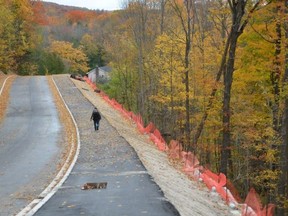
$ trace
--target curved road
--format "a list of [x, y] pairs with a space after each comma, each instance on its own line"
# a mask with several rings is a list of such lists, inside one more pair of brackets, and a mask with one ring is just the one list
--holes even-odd
[[[53, 77], [65, 101], [73, 115], [78, 126], [81, 143], [81, 148], [79, 156], [75, 165], [67, 179], [61, 187], [48, 202], [39, 209], [34, 216], [65, 216], [78, 215], [101, 216], [139, 216], [143, 215], [152, 216], [179, 216], [180, 214], [170, 202], [165, 198], [164, 193], [147, 171], [138, 157], [135, 151], [130, 145], [106, 119], [103, 114], [102, 117], [99, 131], [94, 131], [92, 124], [89, 120], [93, 107], [90, 101], [87, 100], [73, 83], [68, 76], [62, 75]], [[107, 183], [105, 189], [84, 190], [80, 190], [85, 183]]]
[[[91, 115], [92, 105], [71, 82], [67, 76], [56, 77], [56, 82], [68, 106], [72, 112], [79, 127], [81, 140], [81, 150], [76, 164], [66, 181], [53, 197], [38, 210], [35, 215], [47, 216], [66, 215], [133, 216], [137, 215], [162, 216], [180, 216], [179, 212], [175, 208], [165, 197], [161, 189], [154, 181], [145, 168], [134, 150], [127, 142], [110, 124], [103, 115], [101, 123], [101, 129], [96, 133], [90, 124], [86, 124]], [[57, 162], [61, 155], [61, 149], [58, 145], [61, 133], [61, 129], [53, 99], [45, 77], [19, 77], [14, 82], [11, 89], [10, 102], [5, 119], [0, 126], [0, 216], [14, 215], [29, 203], [36, 196], [40, 194], [53, 178], [53, 174], [56, 170]], [[104, 181], [108, 186], [102, 190], [81, 190], [82, 185], [87, 182], [99, 183]]]
[[10, 101], [6, 113], [6, 117], [0, 125], [0, 216], [13, 215], [18, 212], [30, 202], [34, 198], [41, 193], [53, 178], [55, 174], [58, 161], [61, 155], [61, 148], [58, 143], [61, 137], [61, 126], [58, 117], [57, 112], [47, 81], [45, 77], [18, 77], [14, 82], [11, 88], [10, 95]]

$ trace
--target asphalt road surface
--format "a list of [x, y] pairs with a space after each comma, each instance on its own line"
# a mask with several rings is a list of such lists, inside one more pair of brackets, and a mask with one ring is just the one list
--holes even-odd
[[6, 117], [0, 125], [0, 216], [13, 215], [18, 212], [24, 207], [34, 198], [42, 192], [53, 178], [56, 172], [57, 162], [60, 156], [61, 148], [58, 143], [61, 136], [61, 127], [53, 100], [47, 81], [45, 77], [17, 77], [11, 88], [10, 97], [10, 101], [6, 113]]
[[[63, 216], [78, 215], [101, 216], [139, 216], [143, 215], [152, 216], [174, 216], [180, 215], [173, 205], [165, 198], [163, 193], [159, 187], [153, 180], [139, 159], [133, 148], [126, 141], [110, 124], [103, 115], [100, 124], [100, 131], [94, 131], [93, 123], [89, 121], [93, 107], [91, 103], [87, 100], [68, 78], [67, 76], [60, 76], [55, 79], [62, 95], [73, 115], [77, 123], [79, 129], [81, 144], [80, 154], [75, 166], [68, 178], [59, 190], [54, 195], [36, 214], [38, 216]], [[87, 182], [92, 183], [105, 183], [108, 187], [100, 189], [81, 190], [82, 186]]]

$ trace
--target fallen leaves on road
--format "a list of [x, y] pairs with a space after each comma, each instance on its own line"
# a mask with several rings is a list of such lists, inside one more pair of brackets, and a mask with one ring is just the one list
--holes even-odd
[[[61, 145], [63, 145], [64, 149], [62, 155], [60, 163], [56, 166], [59, 172], [60, 170], [70, 154], [69, 162], [69, 164], [71, 163], [73, 159], [76, 152], [77, 146], [77, 135], [75, 126], [71, 117], [66, 107], [53, 82], [52, 77], [53, 76], [48, 76], [47, 78], [50, 89], [53, 95], [54, 101], [56, 105], [58, 112], [60, 121], [63, 126], [64, 130], [64, 134]], [[72, 154], [69, 153], [72, 151]]]
[[[3, 90], [2, 94], [0, 96], [0, 123], [3, 119], [4, 115], [5, 115], [7, 106], [9, 102], [10, 89], [13, 82], [16, 77], [17, 76], [11, 76], [7, 81]], [[2, 88], [2, 84], [3, 86], [5, 79], [9, 76], [2, 74], [0, 74], [0, 89]]]

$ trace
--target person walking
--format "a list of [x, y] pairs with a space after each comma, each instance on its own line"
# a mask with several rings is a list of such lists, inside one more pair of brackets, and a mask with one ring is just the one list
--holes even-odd
[[99, 125], [101, 118], [101, 116], [97, 108], [95, 107], [93, 110], [90, 120], [91, 121], [93, 119], [95, 132], [97, 130], [99, 130]]

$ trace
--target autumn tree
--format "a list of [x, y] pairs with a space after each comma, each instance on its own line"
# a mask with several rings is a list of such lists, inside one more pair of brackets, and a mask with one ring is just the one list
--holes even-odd
[[49, 25], [49, 22], [47, 16], [45, 12], [46, 12], [42, 2], [39, 0], [35, 0], [37, 1], [32, 1], [31, 4], [32, 4], [33, 16], [34, 22], [41, 26], [45, 26]]
[[280, 159], [279, 166], [280, 174], [278, 184], [278, 194], [279, 198], [278, 204], [277, 215], [284, 215], [288, 213], [288, 188], [287, 184], [288, 180], [288, 93], [288, 88], [287, 90], [288, 82], [288, 41], [287, 43], [288, 35], [288, 24], [287, 19], [288, 5], [288, 1], [285, 1], [285, 3], [278, 1], [280, 8], [279, 8], [281, 16], [279, 16], [284, 18], [282, 23], [285, 34], [284, 35], [284, 40], [281, 40], [283, 45], [282, 45], [284, 52], [284, 64], [283, 89], [283, 112], [281, 121], [281, 143], [279, 149], [280, 155]]
[[149, 98], [152, 104], [151, 108], [152, 114], [151, 115], [157, 125], [162, 131], [173, 139], [179, 139], [182, 135], [180, 132], [184, 126], [182, 119], [186, 119], [180, 116], [185, 115], [185, 107], [182, 102], [185, 100], [185, 85], [182, 81], [185, 68], [183, 64], [184, 48], [184, 43], [179, 43], [179, 39], [173, 37], [163, 33], [156, 41], [155, 48], [153, 52], [149, 56], [148, 67], [154, 75], [151, 81], [152, 93]]
[[[40, 50], [34, 54], [38, 56], [37, 57], [35, 56], [35, 62], [39, 63], [38, 64], [38, 73], [39, 75], [56, 74], [60, 74], [65, 72], [65, 66], [61, 58], [57, 54], [43, 51], [44, 50]], [[36, 57], [37, 58], [39, 59], [36, 60]]]
[[13, 23], [14, 17], [10, 12], [9, 6], [5, 0], [1, 0], [0, 3], [0, 18], [1, 16], [0, 23], [0, 57], [0, 69], [4, 71], [5, 71], [10, 68], [12, 62], [12, 66], [14, 64], [14, 60], [11, 48], [10, 47], [9, 41], [11, 40], [13, 41], [14, 40], [13, 29]]
[[185, 70], [184, 74], [183, 79], [185, 83], [185, 108], [186, 112], [185, 133], [186, 134], [185, 141], [185, 147], [188, 149], [195, 151], [196, 149], [192, 146], [190, 145], [191, 139], [191, 135], [190, 112], [190, 81], [189, 83], [190, 78], [189, 77], [191, 73], [190, 70], [191, 70], [190, 66], [191, 62], [190, 55], [192, 43], [194, 27], [195, 23], [195, 1], [193, 0], [184, 1], [184, 3], [182, 4], [175, 0], [171, 0], [173, 1], [170, 1], [171, 6], [174, 10], [176, 15], [180, 21], [181, 26], [182, 30], [184, 33], [185, 37], [184, 41], [185, 45], [185, 49], [184, 64]]
[[97, 66], [101, 67], [105, 65], [107, 60], [106, 61], [106, 54], [103, 45], [97, 43], [97, 42], [91, 35], [87, 34], [84, 34], [82, 38], [80, 42], [80, 43], [83, 48], [83, 50], [88, 58], [89, 64], [89, 66], [91, 69], [96, 67]]
[[[137, 85], [138, 81], [137, 72], [137, 64], [134, 63], [137, 62], [137, 51], [134, 45], [134, 40], [128, 36], [130, 33], [118, 30], [119, 32], [110, 35], [106, 40], [106, 49], [110, 54], [111, 60], [110, 64], [113, 69], [112, 74], [112, 78], [109, 84], [109, 86], [105, 86], [106, 91], [114, 98], [122, 104], [123, 104], [126, 109], [131, 111], [138, 112], [138, 105], [137, 101], [138, 93]], [[115, 26], [114, 30], [118, 28]], [[117, 40], [117, 43], [113, 42]]]
[[158, 15], [154, 11], [158, 5], [152, 0], [144, 0], [146, 1], [138, 0], [127, 0], [125, 6], [122, 16], [125, 21], [129, 35], [133, 40], [137, 53], [137, 64], [138, 82], [139, 90], [137, 98], [138, 109], [141, 114], [144, 118], [147, 118], [145, 110], [148, 109], [147, 99], [149, 88], [148, 80], [149, 74], [145, 67], [145, 61], [146, 57], [149, 52], [153, 47], [154, 42], [156, 38], [159, 33], [159, 26], [154, 22], [156, 16], [158, 19]]
[[224, 75], [224, 85], [223, 108], [223, 138], [221, 146], [221, 150], [220, 171], [225, 174], [228, 174], [228, 165], [233, 173], [232, 167], [231, 154], [231, 127], [230, 123], [231, 113], [230, 103], [233, 78], [235, 60], [237, 43], [239, 37], [242, 33], [248, 22], [249, 17], [259, 5], [260, 1], [254, 3], [247, 17], [244, 16], [246, 15], [245, 11], [248, 1], [243, 0], [235, 1], [228, 0], [231, 12], [232, 19], [232, 23], [228, 38], [229, 40], [229, 46], [227, 59], [225, 64]]
[[[208, 5], [209, 11], [208, 15], [213, 23], [213, 30], [210, 29], [210, 33], [211, 31], [214, 33], [212, 37], [213, 37], [210, 47], [214, 44], [215, 48], [219, 51], [217, 52], [223, 52], [223, 53], [219, 68], [215, 77], [215, 80], [208, 98], [208, 102], [203, 112], [201, 119], [198, 124], [193, 139], [193, 146], [197, 146], [198, 141], [204, 128], [205, 123], [208, 117], [209, 112], [213, 107], [214, 102], [215, 104], [215, 97], [218, 90], [221, 85], [219, 84], [222, 76], [226, 61], [230, 41], [227, 39], [229, 24], [229, 18], [228, 3], [224, 1], [215, 1]], [[204, 47], [201, 49], [202, 55], [204, 55], [204, 51], [208, 48]], [[217, 41], [215, 35], [220, 35], [221, 40]], [[200, 40], [203, 40], [203, 36], [201, 36]]]
[[73, 47], [72, 43], [67, 42], [63, 41], [53, 41], [50, 48], [49, 47], [50, 52], [57, 54], [58, 56], [62, 58], [68, 68], [67, 68], [69, 72], [74, 73], [84, 73], [88, 72], [88, 67], [87, 62], [88, 60], [81, 47], [77, 48]]
[[0, 40], [1, 45], [0, 52], [4, 52], [0, 59], [0, 66], [2, 70], [21, 70], [24, 68], [29, 68], [29, 64], [25, 64], [26, 56], [35, 46], [35, 43], [37, 43], [38, 39], [37, 35], [35, 33], [35, 28], [33, 20], [33, 12], [30, 1], [26, 0], [23, 1], [19, 0], [10, 0], [8, 1], [1, 1], [1, 8], [0, 17], [1, 15], [0, 29], [1, 33]]

